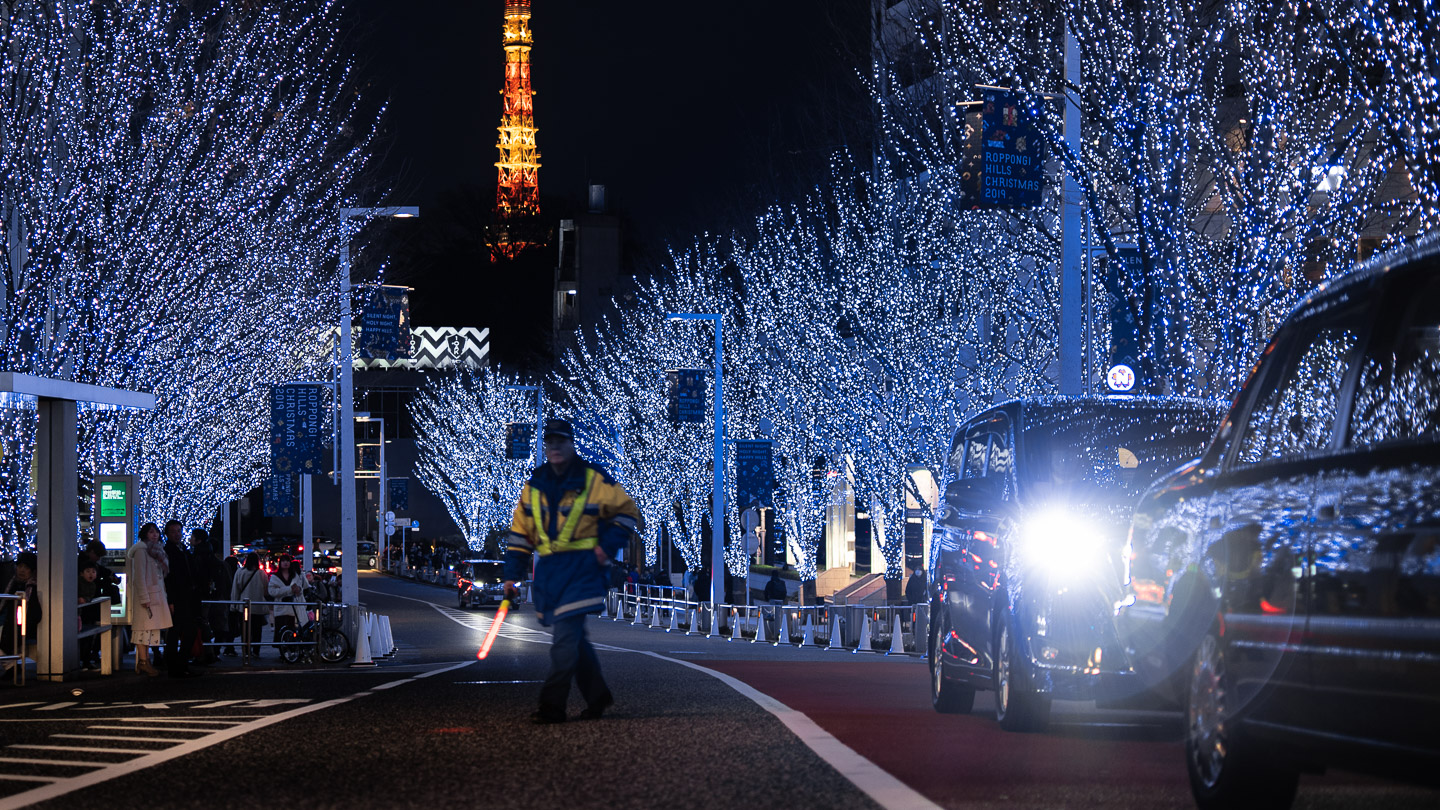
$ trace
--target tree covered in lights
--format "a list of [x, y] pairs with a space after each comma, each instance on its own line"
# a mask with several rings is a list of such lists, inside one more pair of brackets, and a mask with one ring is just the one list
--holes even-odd
[[[336, 46], [339, 9], [329, 2], [100, 4], [73, 0], [18, 0], [0, 9], [0, 206], [3, 234], [0, 353], [6, 370], [157, 393], [157, 410], [147, 414], [84, 411], [81, 451], [91, 472], [135, 472], [143, 480], [142, 517], [200, 523], [219, 505], [259, 484], [268, 454], [268, 384], [316, 374], [337, 309], [332, 261], [343, 224], [337, 213], [368, 155], [368, 127], [360, 127], [347, 62]], [[33, 443], [33, 410], [6, 410], [6, 468], [0, 476], [0, 534], [8, 551], [32, 541], [34, 529], [28, 471]]]
[[[1121, 244], [1137, 246], [1143, 273], [1097, 273], [1094, 283], [1129, 309], [1138, 327], [1142, 373], [1159, 391], [1227, 396], [1241, 383], [1275, 324], [1315, 283], [1346, 270], [1359, 253], [1393, 244], [1435, 224], [1435, 138], [1440, 91], [1424, 64], [1434, 59], [1434, 11], [1424, 4], [1371, 4], [1350, 0], [1257, 6], [1237, 0], [1203, 3], [1020, 2], [1000, 8], [951, 0], [929, 0], [914, 15], [888, 14], [889, 39], [917, 44], [914, 60], [932, 68], [931, 78], [905, 86], [902, 70], [880, 70], [875, 87], [893, 157], [910, 176], [944, 179], [962, 172], [973, 147], [975, 117], [963, 103], [976, 97], [975, 85], [1005, 85], [1017, 91], [1046, 140], [1053, 170], [1071, 172], [1084, 190], [1084, 209], [1095, 230], [1094, 245], [1114, 263]], [[1017, 223], [1039, 215], [1053, 250], [1034, 272], [1052, 272], [1058, 257], [1053, 188], [1042, 211], [1010, 214]], [[1079, 149], [1067, 148], [1061, 131], [1061, 95], [1079, 106], [1082, 120]], [[969, 207], [950, 182], [916, 184], [919, 195], [956, 210]], [[1067, 22], [1080, 53], [1080, 80], [1064, 84], [1063, 59]], [[1094, 339], [1105, 346], [1103, 317]]]
[[431, 376], [409, 405], [416, 436], [415, 474], [421, 483], [441, 500], [456, 526], [461, 529], [471, 550], [481, 551], [491, 534], [509, 527], [522, 487], [533, 467], [533, 454], [519, 460], [506, 457], [506, 424], [514, 422], [534, 424], [533, 393], [505, 388], [515, 380], [498, 371], [471, 371], [467, 369], [452, 374]]

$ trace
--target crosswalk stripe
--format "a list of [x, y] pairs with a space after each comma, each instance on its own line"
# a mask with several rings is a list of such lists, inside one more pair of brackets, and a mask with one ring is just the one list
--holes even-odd
[[0, 756], [0, 762], [7, 762], [23, 764], [60, 765], [78, 767], [107, 767], [116, 763], [108, 762], [98, 762], [67, 760], [58, 760], [22, 757], [8, 757]]
[[130, 742], [139, 741], [161, 743], [177, 743], [186, 742], [193, 738], [162, 738], [135, 736], [104, 735], [68, 734], [52, 734], [51, 739], [71, 739], [117, 741], [123, 741]]
[[59, 781], [61, 777], [44, 777], [28, 775], [16, 775], [0, 773], [0, 781], [23, 781], [28, 782], [51, 783]]
[[14, 744], [6, 747], [41, 750], [96, 752], [122, 754], [146, 754], [155, 753], [155, 749], [132, 749], [99, 747], [63, 746], [40, 744]]

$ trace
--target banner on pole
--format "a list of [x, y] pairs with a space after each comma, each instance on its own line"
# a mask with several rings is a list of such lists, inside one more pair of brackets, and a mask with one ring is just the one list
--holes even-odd
[[772, 442], [768, 440], [752, 441], [737, 441], [735, 458], [736, 470], [736, 507], [741, 510], [757, 507], [774, 507], [774, 486], [772, 464]]
[[271, 474], [319, 474], [329, 463], [328, 452], [325, 446], [327, 435], [321, 435], [325, 414], [324, 385], [302, 384], [273, 385], [270, 396], [271, 416]]
[[294, 517], [297, 511], [297, 476], [292, 473], [273, 473], [263, 481], [263, 513], [265, 517]]
[[506, 458], [510, 460], [524, 460], [532, 457], [532, 443], [534, 438], [535, 424], [513, 422], [506, 425]]
[[674, 423], [699, 423], [704, 421], [705, 413], [706, 387], [705, 370], [697, 369], [676, 369], [667, 371], [669, 419]]
[[1040, 203], [1044, 180], [1044, 162], [1041, 156], [1041, 139], [1039, 131], [1027, 122], [1025, 108], [1017, 97], [1000, 89], [982, 89], [982, 110], [978, 118], [978, 145], [972, 153], [973, 157], [966, 165], [964, 173], [971, 207], [1012, 209], [1037, 207]]
[[408, 494], [408, 486], [409, 478], [389, 478], [387, 484], [387, 508], [391, 511], [405, 511], [409, 509]]
[[380, 285], [374, 289], [362, 312], [360, 333], [357, 350], [360, 357], [369, 360], [378, 359], [388, 361], [411, 358], [411, 334], [408, 292], [408, 287]]

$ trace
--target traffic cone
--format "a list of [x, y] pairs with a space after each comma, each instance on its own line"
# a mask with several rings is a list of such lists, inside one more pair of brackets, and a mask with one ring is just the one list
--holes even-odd
[[758, 621], [756, 634], [751, 643], [768, 643], [768, 639], [765, 630], [765, 616], [762, 608], [757, 615]]
[[660, 610], [658, 606], [652, 606], [652, 618], [649, 627], [652, 629], [663, 629], [664, 625], [660, 617]]
[[776, 640], [772, 643], [777, 646], [781, 643], [790, 643], [788, 624], [788, 612], [781, 608], [780, 615], [780, 625], [778, 630]]
[[830, 623], [828, 641], [826, 649], [844, 649], [844, 642], [840, 625], [839, 612], [832, 608], [830, 614]]
[[805, 623], [803, 627], [802, 637], [798, 647], [815, 646], [813, 619], [808, 613], [805, 618]]
[[854, 652], [872, 652], [873, 649], [870, 643], [870, 618], [868, 609], [862, 609], [862, 622], [860, 630], [859, 644]]
[[898, 654], [906, 654], [904, 643], [902, 624], [900, 614], [895, 612], [893, 624], [891, 645], [886, 655]]
[[679, 630], [679, 617], [682, 611], [678, 608], [672, 607], [670, 615], [670, 624], [666, 632], [675, 632]]
[[[353, 667], [373, 667], [377, 666], [371, 656], [371, 650], [369, 642], [369, 634], [363, 626], [358, 634], [355, 658], [351, 665]], [[361, 625], [369, 624], [368, 620]]]
[[611, 596], [607, 590], [607, 593], [602, 604], [603, 604], [602, 612], [599, 617], [602, 619], [612, 618], [609, 611]]
[[699, 635], [698, 624], [698, 608], [687, 608], [686, 613], [688, 626], [685, 635]]
[[390, 619], [388, 615], [380, 615], [379, 620], [381, 631], [383, 656], [388, 657], [394, 655], [397, 650], [392, 636]]

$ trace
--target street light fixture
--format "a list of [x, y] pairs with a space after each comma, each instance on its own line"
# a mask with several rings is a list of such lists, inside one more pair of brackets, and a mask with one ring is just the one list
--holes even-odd
[[722, 314], [669, 313], [666, 318], [671, 321], [692, 320], [708, 320], [714, 322], [714, 408], [713, 483], [711, 519], [712, 536], [711, 541], [710, 568], [711, 576], [710, 591], [712, 608], [710, 635], [718, 634], [718, 612], [724, 583], [723, 524], [725, 511], [723, 479], [724, 443], [723, 379], [722, 374]]
[[395, 207], [341, 208], [345, 231], [341, 243], [339, 276], [340, 290], [338, 381], [337, 397], [340, 411], [336, 424], [339, 480], [341, 523], [340, 528], [342, 580], [342, 602], [349, 605], [359, 605], [355, 485], [352, 321], [350, 266], [350, 220], [357, 218], [412, 218], [420, 216], [418, 206]]

